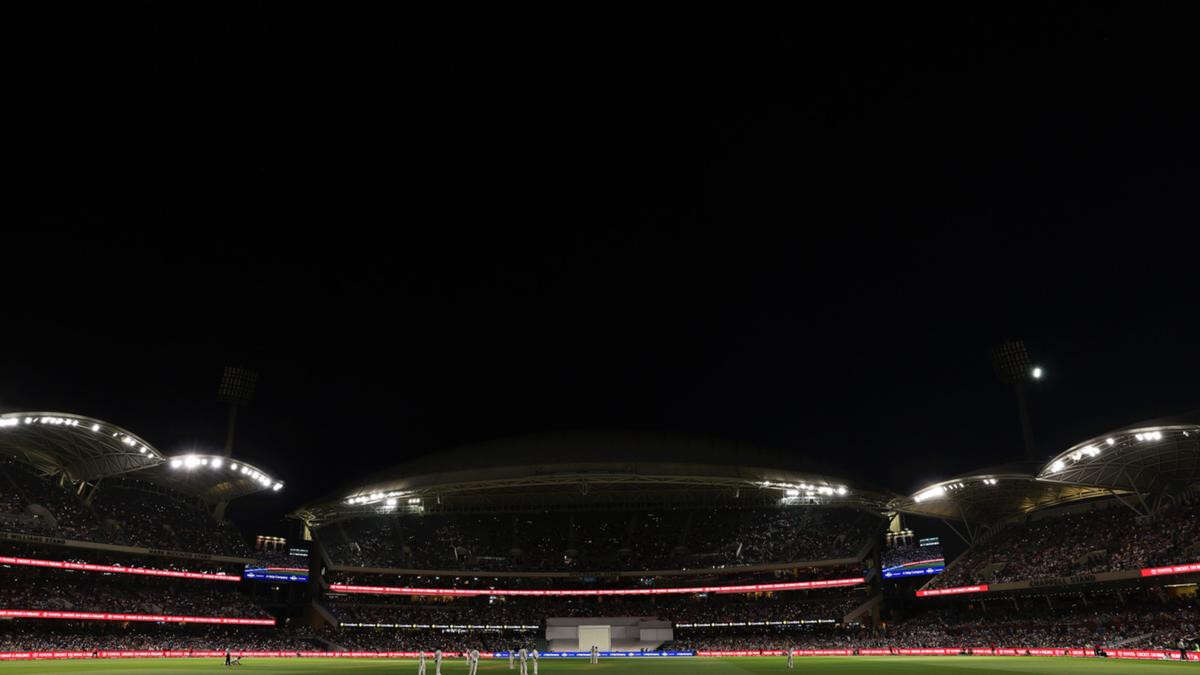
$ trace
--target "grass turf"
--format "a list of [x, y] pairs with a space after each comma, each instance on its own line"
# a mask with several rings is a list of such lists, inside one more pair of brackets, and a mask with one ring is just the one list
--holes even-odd
[[[886, 673], [908, 673], [926, 675], [1009, 673], [1049, 674], [1066, 673], [1095, 673], [1103, 675], [1119, 675], [1149, 672], [1200, 672], [1197, 664], [1145, 660], [1087, 659], [1064, 657], [797, 657], [795, 673], [881, 674]], [[416, 661], [400, 659], [308, 659], [247, 658], [237, 669], [226, 669], [221, 659], [124, 659], [11, 662], [0, 664], [0, 674], [55, 673], [105, 673], [126, 672], [191, 674], [226, 670], [245, 673], [291, 674], [333, 672], [416, 672]], [[595, 673], [599, 675], [643, 675], [699, 673], [703, 675], [772, 673], [786, 673], [784, 657], [755, 657], [699, 658], [610, 658], [593, 665], [582, 659], [560, 660], [546, 659], [541, 662], [538, 675], [554, 675], [558, 673]], [[479, 673], [517, 673], [508, 669], [507, 660], [481, 660]], [[456, 659], [443, 662], [442, 675], [454, 675], [468, 671], [464, 661]], [[431, 661], [426, 672], [433, 675], [434, 669]]]

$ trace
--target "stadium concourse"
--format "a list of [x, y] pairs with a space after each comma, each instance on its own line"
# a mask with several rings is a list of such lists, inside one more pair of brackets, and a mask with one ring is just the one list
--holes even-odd
[[[283, 499], [283, 484], [265, 469], [216, 455], [166, 456], [137, 435], [104, 421], [63, 413], [0, 414], [0, 660], [154, 658], [223, 657], [226, 651], [255, 658], [397, 659], [440, 650], [449, 659], [473, 649], [503, 667], [514, 650], [538, 651], [544, 666], [571, 656], [639, 659], [712, 657], [712, 672], [720, 672], [718, 657], [770, 654], [770, 670], [788, 650], [809, 658], [879, 659], [1048, 657], [1057, 673], [1086, 658], [1196, 660], [1200, 458], [1200, 417], [1192, 415], [1111, 431], [1064, 450], [1040, 465], [1009, 465], [948, 479], [906, 496], [794, 464], [778, 453], [712, 439], [640, 434], [546, 434], [464, 447], [369, 476], [292, 512], [305, 536], [281, 546], [253, 547], [225, 516], [227, 503], [258, 491]], [[901, 521], [941, 520], [968, 546], [940, 575], [943, 549], [908, 539]]]

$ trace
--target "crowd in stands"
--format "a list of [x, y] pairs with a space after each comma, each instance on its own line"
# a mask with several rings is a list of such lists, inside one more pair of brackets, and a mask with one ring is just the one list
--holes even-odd
[[0, 572], [0, 608], [7, 609], [136, 613], [215, 617], [268, 618], [269, 614], [257, 606], [232, 583], [207, 581], [181, 581], [165, 578], [52, 570], [31, 570], [7, 569]]
[[140, 624], [125, 625], [54, 621], [15, 620], [0, 623], [0, 651], [38, 651], [61, 650], [96, 651], [105, 650], [195, 650], [298, 651], [323, 650], [324, 644], [313, 639], [311, 628], [290, 631], [268, 628], [157, 624], [150, 627]]
[[1149, 518], [1138, 516], [1133, 510], [1117, 505], [1092, 511], [1009, 524], [982, 543], [970, 548], [943, 573], [931, 581], [930, 588], [939, 588], [1101, 572], [1195, 562], [1200, 552], [1195, 546], [1200, 540], [1200, 509], [1196, 504], [1183, 501]]
[[742, 595], [682, 596], [644, 596], [585, 598], [557, 597], [513, 597], [491, 602], [486, 598], [405, 602], [370, 596], [354, 599], [341, 596], [331, 598], [329, 608], [340, 622], [415, 625], [540, 625], [549, 617], [627, 616], [651, 617], [681, 623], [754, 622], [796, 620], [841, 620], [847, 613], [867, 600], [864, 594], [831, 591], [827, 593], [778, 593], [767, 596]]
[[879, 533], [883, 522], [876, 516], [847, 508], [794, 507], [778, 509], [716, 510], [680, 510], [656, 512], [623, 512], [457, 515], [402, 515], [363, 519], [326, 526], [317, 533], [336, 565], [435, 570], [523, 571], [655, 570], [812, 561], [855, 557], [871, 537]]
[[609, 575], [598, 577], [562, 574], [561, 576], [477, 576], [409, 575], [331, 571], [324, 575], [333, 584], [409, 587], [413, 588], [512, 589], [579, 589], [670, 588], [679, 587], [729, 586], [768, 583], [779, 583], [864, 577], [864, 570], [861, 564], [803, 567], [761, 571], [725, 573], [719, 570], [703, 570], [685, 574], [645, 576], [636, 575], [622, 576]]
[[526, 649], [531, 650], [536, 647], [540, 633], [536, 631], [458, 630], [429, 629], [419, 630], [402, 630], [381, 628], [344, 630], [329, 636], [329, 640], [342, 649], [356, 651], [421, 651], [432, 652], [437, 649], [459, 652], [474, 649], [485, 652]]
[[8, 456], [0, 457], [0, 530], [68, 539], [209, 554], [251, 557], [251, 553], [231, 523], [215, 521], [203, 504], [182, 494], [171, 492], [147, 482], [131, 479], [116, 479], [104, 482], [87, 505], [74, 491], [35, 474], [32, 468]]
[[965, 647], [974, 649], [1040, 647], [1171, 648], [1182, 638], [1191, 643], [1200, 635], [1200, 609], [1195, 600], [1158, 598], [1154, 591], [1121, 600], [1114, 594], [1093, 594], [1089, 601], [1078, 594], [1005, 600], [917, 609], [906, 617], [887, 622], [877, 633], [866, 626], [784, 626], [778, 627], [677, 629], [671, 647], [683, 650], [834, 649], [879, 648]]

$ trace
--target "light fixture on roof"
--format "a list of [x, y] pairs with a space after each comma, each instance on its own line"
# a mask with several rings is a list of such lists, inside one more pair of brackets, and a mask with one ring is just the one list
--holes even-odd
[[1040, 366], [1036, 366], [1032, 369], [1031, 374], [1034, 379], [1040, 379], [1043, 375], [1043, 370]]
[[1056, 460], [1051, 466], [1051, 471], [1056, 472], [1061, 471], [1065, 466], [1062, 460]]
[[798, 497], [801, 492], [797, 489], [787, 489], [785, 492], [786, 496], [791, 497]]
[[281, 482], [277, 482], [273, 485], [272, 489], [273, 491], [277, 491], [281, 490], [283, 486]]
[[847, 494], [847, 488], [844, 486], [839, 486], [837, 489], [837, 494], [841, 496], [843, 496]]
[[1106, 443], [1111, 446], [1115, 444], [1115, 442], [1114, 438], [1110, 437], [1106, 439]]
[[223, 459], [219, 457], [215, 457], [211, 459], [210, 464], [212, 468], [220, 468], [223, 464]]
[[180, 468], [182, 465], [182, 460], [175, 458], [170, 461], [170, 466], [173, 468]]
[[231, 463], [230, 468], [232, 471], [237, 471], [239, 467], [237, 463], [235, 463], [237, 462]]
[[189, 455], [184, 458], [184, 463], [185, 467], [190, 469], [200, 465], [202, 460], [194, 455]]
[[95, 432], [99, 431], [100, 427], [100, 425], [95, 423], [91, 426], [91, 431]]

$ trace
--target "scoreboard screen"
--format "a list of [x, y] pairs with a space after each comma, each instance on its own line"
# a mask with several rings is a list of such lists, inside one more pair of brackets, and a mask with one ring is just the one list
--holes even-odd
[[280, 567], [254, 567], [248, 566], [244, 571], [244, 579], [285, 582], [308, 582], [308, 573], [307, 569], [300, 568]]
[[938, 538], [920, 539], [916, 546], [910, 544], [893, 546], [885, 550], [883, 557], [883, 577], [888, 578], [898, 578], [936, 574], [943, 572], [945, 565], [944, 554]]

